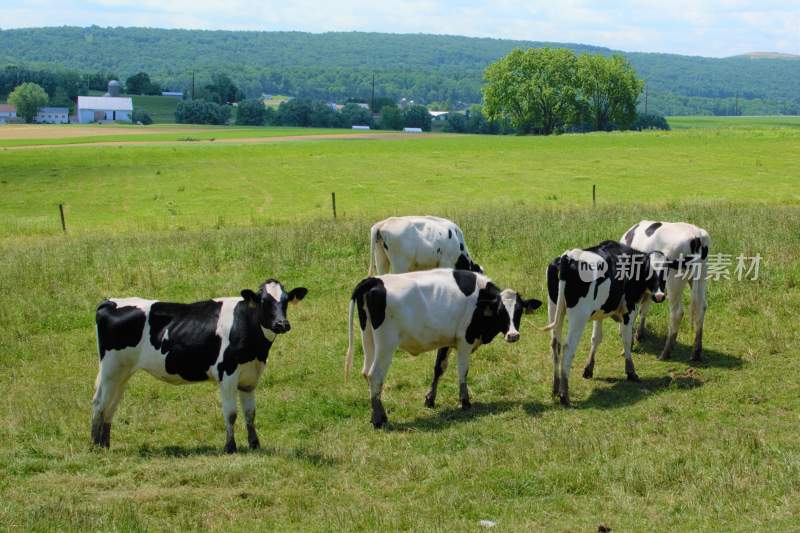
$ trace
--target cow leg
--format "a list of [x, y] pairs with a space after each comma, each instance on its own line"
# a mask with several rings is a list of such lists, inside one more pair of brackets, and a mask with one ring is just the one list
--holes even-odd
[[391, 364], [396, 344], [393, 345], [382, 341], [384, 339], [375, 338], [375, 356], [374, 361], [368, 375], [368, 379], [370, 391], [372, 411], [372, 423], [375, 429], [380, 429], [388, 422], [388, 418], [381, 400], [382, 389], [386, 375]]
[[236, 396], [239, 373], [237, 370], [233, 375], [224, 375], [220, 385], [221, 400], [223, 417], [226, 425], [226, 442], [224, 450], [227, 453], [235, 453], [238, 449], [235, 441], [234, 428], [237, 417], [237, 405]]
[[260, 442], [255, 427], [256, 404], [255, 397], [255, 389], [247, 391], [240, 390], [239, 393], [240, 402], [245, 416], [249, 447], [254, 450], [260, 448]]
[[435, 408], [435, 401], [437, 393], [438, 383], [441, 376], [448, 366], [448, 362], [449, 346], [438, 349], [434, 370], [433, 380], [430, 389], [426, 395], [425, 400], [425, 406], [431, 408]]
[[635, 340], [638, 342], [642, 340], [645, 336], [645, 331], [646, 315], [648, 311], [652, 301], [648, 298], [643, 301], [639, 313], [639, 319], [638, 328], [636, 329]]
[[700, 279], [691, 281], [691, 314], [695, 336], [694, 341], [693, 348], [692, 361], [701, 361], [702, 343], [704, 316], [707, 308], [706, 293], [706, 278], [705, 268]]
[[571, 365], [584, 329], [589, 319], [589, 315], [576, 313], [568, 317], [569, 323], [567, 338], [567, 342], [563, 350], [559, 380], [560, 384], [559, 392], [561, 404], [566, 406], [570, 406], [569, 391], [569, 376]]
[[633, 327], [637, 313], [635, 311], [631, 313], [620, 322], [620, 333], [622, 340], [625, 359], [625, 369], [628, 381], [639, 381], [638, 375], [636, 374], [632, 358]]
[[[561, 325], [556, 325], [551, 331], [551, 351], [553, 362], [553, 378], [552, 395], [555, 396], [559, 394], [560, 387], [559, 376], [560, 371], [559, 360], [559, 356], [561, 349], [561, 336], [562, 334]], [[556, 302], [554, 302], [548, 298], [548, 313], [549, 323], [551, 323], [555, 320], [556, 310]]]
[[92, 425], [91, 430], [93, 444], [106, 448], [110, 447], [110, 434], [112, 421], [118, 405], [122, 397], [128, 381], [133, 372], [129, 367], [120, 364], [119, 355], [113, 352], [108, 352], [101, 363], [96, 382], [96, 390], [92, 401], [93, 407]]
[[666, 360], [671, 357], [671, 353], [676, 342], [679, 326], [683, 315], [682, 300], [682, 293], [686, 282], [683, 278], [672, 275], [667, 278], [666, 292], [670, 313], [670, 320], [667, 338], [665, 345], [659, 357], [660, 360]]
[[594, 320], [591, 341], [590, 353], [583, 371], [583, 377], [590, 380], [593, 376], [593, 372], [595, 363], [595, 356], [598, 348], [602, 340], [603, 335], [602, 324], [602, 320]]
[[457, 357], [460, 393], [460, 398], [462, 409], [466, 410], [471, 408], [471, 404], [467, 382], [467, 376], [469, 369], [470, 358], [472, 349], [470, 345], [462, 345], [458, 347]]

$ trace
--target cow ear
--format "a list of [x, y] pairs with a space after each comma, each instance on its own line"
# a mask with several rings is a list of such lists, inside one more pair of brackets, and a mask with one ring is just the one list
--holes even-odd
[[244, 300], [250, 303], [259, 303], [260, 299], [256, 293], [249, 289], [245, 289], [241, 291], [241, 295]]
[[536, 299], [530, 299], [528, 300], [523, 300], [522, 302], [523, 310], [524, 314], [531, 314], [542, 305], [542, 302]]
[[294, 304], [298, 304], [306, 295], [308, 291], [305, 287], [298, 287], [291, 290], [288, 294], [288, 299], [290, 303]]

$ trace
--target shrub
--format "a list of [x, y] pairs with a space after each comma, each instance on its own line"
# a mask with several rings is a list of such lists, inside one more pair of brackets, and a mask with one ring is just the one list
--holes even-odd
[[219, 125], [226, 124], [230, 116], [230, 108], [227, 106], [205, 101], [196, 100], [180, 102], [176, 108], [175, 119], [177, 123], [198, 124], [212, 124]]
[[647, 113], [649, 114], [639, 113], [636, 118], [631, 127], [631, 129], [639, 131], [651, 129], [662, 130], [669, 130], [671, 129], [665, 117], [659, 114]]

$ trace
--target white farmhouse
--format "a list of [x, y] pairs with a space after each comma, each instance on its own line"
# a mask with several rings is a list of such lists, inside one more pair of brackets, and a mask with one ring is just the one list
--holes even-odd
[[88, 123], [104, 121], [131, 121], [131, 117], [133, 110], [132, 98], [126, 97], [108, 97], [78, 96], [77, 109], [78, 119], [80, 123]]
[[6, 104], [0, 104], [0, 124], [3, 124], [17, 118], [16, 108], [14, 105]]
[[34, 122], [46, 124], [65, 124], [69, 123], [69, 109], [66, 107], [44, 107], [39, 109], [38, 113], [34, 118]]

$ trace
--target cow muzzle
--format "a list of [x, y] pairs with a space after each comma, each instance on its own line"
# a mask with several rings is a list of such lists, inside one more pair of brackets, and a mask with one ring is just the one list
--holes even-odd
[[665, 296], [663, 292], [656, 292], [658, 293], [653, 293], [652, 298], [652, 300], [656, 303], [660, 303], [664, 301]]
[[520, 336], [519, 332], [513, 331], [515, 332], [508, 332], [505, 336], [505, 340], [510, 343], [513, 343], [518, 341], [520, 337]]
[[285, 333], [291, 330], [291, 326], [288, 320], [284, 320], [280, 321], [276, 321], [270, 329], [276, 333], [280, 334], [281, 333]]

